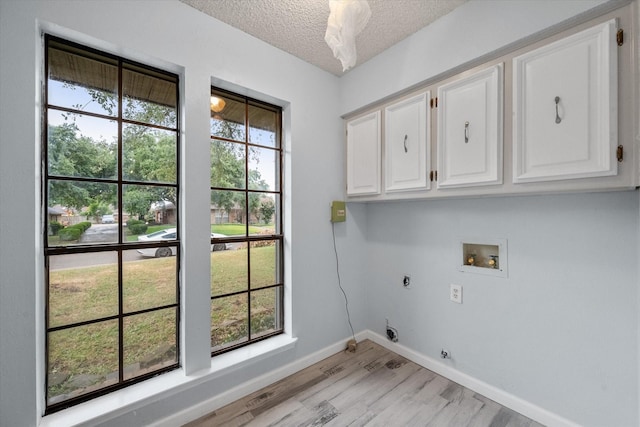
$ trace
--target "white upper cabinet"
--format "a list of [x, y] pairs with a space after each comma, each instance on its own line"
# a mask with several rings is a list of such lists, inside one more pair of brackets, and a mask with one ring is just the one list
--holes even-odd
[[349, 130], [347, 154], [347, 200], [362, 202], [492, 196], [635, 189], [640, 186], [640, 142], [638, 138], [637, 71], [635, 8], [627, 5], [549, 36], [539, 34], [535, 42], [488, 59], [484, 63], [465, 70], [455, 69], [426, 81], [393, 99], [385, 98], [366, 111], [354, 113], [346, 123]]
[[430, 161], [430, 153], [429, 134], [427, 130], [430, 126], [427, 110], [427, 102], [430, 97], [430, 92], [425, 92], [385, 107], [385, 191], [390, 192], [429, 189], [429, 182], [427, 178]]
[[380, 111], [378, 110], [366, 115], [347, 122], [347, 195], [374, 195], [380, 193], [381, 171], [381, 142], [380, 119]]
[[513, 129], [513, 179], [515, 183], [539, 181], [546, 181], [617, 175], [616, 149], [617, 145], [617, 47], [615, 42], [616, 24], [615, 19], [513, 58], [513, 92], [514, 106]]
[[438, 88], [437, 154], [438, 188], [464, 187], [502, 183], [503, 87], [503, 65], [499, 64], [461, 79], [444, 85]]

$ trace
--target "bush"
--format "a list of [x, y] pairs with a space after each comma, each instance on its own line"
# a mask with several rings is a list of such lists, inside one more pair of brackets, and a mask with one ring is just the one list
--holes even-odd
[[129, 227], [130, 233], [136, 235], [145, 234], [148, 228], [147, 224], [143, 223], [141, 224], [136, 224]]
[[144, 221], [140, 220], [131, 219], [127, 221], [127, 226], [130, 234], [135, 235], [145, 234], [148, 228], [148, 226]]
[[58, 233], [63, 227], [64, 226], [60, 223], [56, 221], [52, 221], [51, 223], [50, 221], [49, 227], [52, 234], [53, 236], [58, 235]]
[[81, 228], [83, 232], [87, 230], [87, 229], [91, 227], [91, 223], [87, 221], [84, 221], [74, 225], [78, 227], [79, 228]]
[[74, 225], [61, 229], [58, 234], [61, 241], [71, 241], [78, 240], [83, 233], [83, 229]]

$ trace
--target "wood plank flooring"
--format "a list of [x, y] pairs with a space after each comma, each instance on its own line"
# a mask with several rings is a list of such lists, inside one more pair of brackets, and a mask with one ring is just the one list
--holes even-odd
[[541, 425], [474, 392], [444, 378], [366, 339], [359, 343], [355, 353], [341, 352], [284, 379], [188, 424], [184, 427], [219, 427], [314, 426], [337, 427], [356, 426], [379, 427], [402, 426], [457, 427], [541, 427]]

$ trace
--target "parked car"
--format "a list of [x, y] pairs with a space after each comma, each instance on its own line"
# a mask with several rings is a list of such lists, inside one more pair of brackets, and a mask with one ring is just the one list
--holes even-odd
[[111, 224], [115, 223], [115, 220], [114, 215], [103, 215], [101, 219], [101, 223], [106, 224]]
[[175, 240], [176, 238], [177, 232], [176, 228], [168, 228], [151, 233], [146, 235], [142, 235], [138, 236], [138, 241], [147, 241], [164, 240], [168, 241], [169, 240]]
[[[138, 236], [138, 241], [144, 242], [149, 241], [171, 241], [176, 239], [177, 233], [176, 228], [170, 228], [168, 229], [160, 230], [146, 235]], [[174, 256], [176, 253], [176, 247], [160, 247], [158, 248], [150, 248], [138, 249], [137, 252], [146, 257], [161, 257]], [[226, 243], [216, 243], [211, 245], [211, 251], [219, 251], [229, 249], [230, 245]], [[211, 233], [211, 238], [223, 238], [228, 236], [216, 233]]]
[[[161, 230], [145, 235], [138, 236], [138, 241], [171, 241], [176, 239], [177, 233], [176, 228], [170, 228], [168, 229]], [[138, 249], [137, 252], [146, 257], [161, 257], [174, 256], [176, 252], [176, 247], [160, 247], [158, 248], [150, 248]]]

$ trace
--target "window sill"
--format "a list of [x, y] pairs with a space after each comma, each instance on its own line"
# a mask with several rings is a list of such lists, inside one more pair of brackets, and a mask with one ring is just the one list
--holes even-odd
[[243, 367], [260, 361], [290, 349], [294, 347], [297, 339], [288, 335], [282, 334], [212, 358], [210, 368], [199, 371], [186, 377], [182, 368], [159, 376], [62, 411], [41, 418], [40, 427], [63, 427], [85, 423], [96, 424], [110, 420], [118, 416], [142, 407], [149, 403], [163, 399], [187, 389], [221, 376], [231, 373]]

